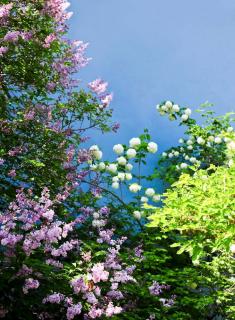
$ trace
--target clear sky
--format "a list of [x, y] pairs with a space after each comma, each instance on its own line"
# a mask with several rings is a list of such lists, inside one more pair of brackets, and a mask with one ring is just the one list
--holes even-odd
[[110, 88], [114, 95], [112, 106], [115, 110], [114, 119], [122, 123], [118, 134], [104, 136], [94, 135], [94, 141], [108, 150], [114, 143], [127, 141], [132, 137], [142, 133], [143, 128], [148, 127], [161, 150], [172, 145], [180, 136], [180, 131], [176, 126], [176, 122], [172, 123], [156, 114], [155, 105], [163, 100], [170, 99], [181, 105], [196, 109], [199, 105], [207, 100], [214, 103], [216, 110], [219, 114], [235, 110], [235, 0], [229, 0], [130, 0], [72, 0], [70, 9], [75, 13], [70, 22], [71, 26], [70, 34], [72, 38], [80, 39], [90, 43], [88, 54], [94, 60], [79, 74], [84, 81], [90, 81], [98, 77], [105, 79], [110, 83]]

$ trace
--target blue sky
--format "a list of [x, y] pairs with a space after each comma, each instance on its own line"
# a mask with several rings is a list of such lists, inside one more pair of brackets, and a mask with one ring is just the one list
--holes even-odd
[[199, 0], [195, 1], [181, 0], [89, 0], [71, 0], [71, 9], [74, 13], [70, 23], [71, 27], [70, 36], [75, 39], [81, 39], [90, 43], [88, 54], [94, 60], [78, 75], [86, 82], [100, 77], [110, 82], [110, 88], [114, 95], [112, 106], [115, 110], [114, 119], [122, 123], [119, 133], [102, 137], [96, 133], [93, 134], [94, 141], [104, 147], [107, 152], [114, 143], [127, 141], [132, 137], [140, 134], [145, 127], [149, 128], [154, 140], [158, 142], [161, 151], [175, 143], [181, 135], [176, 122], [172, 123], [156, 114], [155, 105], [163, 100], [170, 99], [181, 105], [196, 109], [199, 105], [207, 100], [215, 104], [216, 111], [220, 114], [235, 110], [235, 0]]

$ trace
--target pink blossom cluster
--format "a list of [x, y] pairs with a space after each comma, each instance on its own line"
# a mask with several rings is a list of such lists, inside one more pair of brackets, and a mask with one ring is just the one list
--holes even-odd
[[10, 14], [10, 12], [13, 6], [13, 3], [7, 3], [9, 4], [1, 5], [0, 8], [0, 25], [2, 25], [6, 23], [8, 18]]
[[15, 43], [21, 38], [23, 40], [27, 41], [31, 39], [33, 35], [31, 31], [26, 32], [22, 31], [8, 31], [5, 35], [3, 39], [6, 42]]
[[56, 40], [57, 39], [57, 35], [54, 33], [49, 34], [46, 38], [45, 38], [43, 46], [45, 48], [49, 48], [52, 42]]
[[[87, 43], [83, 43], [82, 41], [75, 41], [70, 44], [68, 42], [68, 45], [63, 57], [59, 58], [54, 62], [52, 66], [55, 71], [57, 72], [58, 76], [57, 82], [65, 88], [73, 87], [76, 83], [77, 82], [72, 79], [71, 78], [71, 74], [72, 74], [79, 71], [79, 70], [87, 65], [90, 59], [85, 56], [85, 52], [88, 45]], [[51, 81], [49, 85], [53, 87], [53, 83]]]
[[[77, 306], [74, 302], [76, 296], [80, 296], [85, 302], [86, 307], [82, 307], [86, 313], [84, 319], [96, 319], [102, 317], [102, 316], [111, 317], [122, 312], [122, 307], [116, 303], [125, 297], [119, 288], [123, 283], [132, 282], [136, 282], [132, 275], [132, 274], [136, 266], [124, 267], [119, 256], [121, 246], [126, 239], [127, 238], [117, 239], [114, 240], [114, 230], [104, 229], [104, 226], [98, 229], [99, 237], [97, 241], [102, 238], [103, 243], [107, 243], [109, 245], [105, 260], [101, 262], [92, 263], [92, 257], [91, 252], [82, 252], [81, 257], [82, 255], [83, 264], [87, 266], [86, 273], [80, 274], [69, 282], [73, 291], [74, 297], [66, 297], [64, 294], [55, 292], [47, 296], [42, 303], [63, 304], [67, 309], [67, 319], [73, 319], [73, 310], [77, 310]], [[109, 210], [106, 206], [99, 210], [99, 215], [101, 219], [109, 216]], [[88, 208], [83, 210], [90, 213], [95, 211], [92, 209]], [[101, 288], [103, 283], [110, 288], [105, 290]], [[87, 309], [87, 305], [91, 306]]]
[[23, 290], [24, 294], [28, 294], [29, 290], [36, 289], [38, 288], [40, 284], [39, 285], [39, 281], [32, 278], [29, 278], [25, 280], [25, 285], [24, 283]]
[[[15, 201], [10, 204], [8, 209], [0, 217], [0, 233], [1, 253], [8, 266], [10, 261], [14, 262], [19, 253], [25, 255], [26, 259], [37, 252], [43, 252], [44, 257], [43, 260], [45, 264], [57, 270], [63, 269], [63, 262], [71, 251], [78, 257], [80, 255], [80, 265], [78, 275], [72, 278], [69, 283], [71, 290], [71, 294], [60, 292], [53, 292], [45, 297], [42, 301], [44, 305], [51, 304], [60, 304], [64, 309], [68, 320], [73, 319], [83, 312], [85, 319], [96, 319], [104, 316], [110, 317], [123, 311], [120, 303], [124, 298], [121, 288], [122, 284], [135, 281], [133, 276], [134, 266], [128, 266], [124, 265], [120, 257], [120, 251], [126, 239], [125, 237], [119, 239], [115, 238], [114, 229], [109, 229], [106, 227], [110, 211], [108, 207], [102, 207], [98, 211], [95, 219], [103, 221], [102, 226], [95, 227], [95, 234], [97, 231], [97, 242], [106, 246], [106, 256], [99, 261], [93, 259], [93, 254], [89, 251], [83, 250], [83, 243], [77, 238], [76, 225], [92, 217], [95, 211], [91, 208], [85, 208], [81, 209], [83, 218], [79, 216], [70, 222], [61, 221], [57, 216], [54, 207], [58, 202], [57, 198], [51, 201], [49, 190], [44, 188], [40, 198], [34, 199], [33, 191], [29, 190], [26, 194], [23, 190], [18, 190]], [[44, 275], [23, 263], [16, 273], [15, 278], [25, 279], [22, 288], [23, 292], [26, 296], [32, 290], [40, 290], [45, 281]]]
[[99, 78], [89, 83], [88, 86], [91, 91], [98, 95], [98, 99], [99, 98], [101, 103], [100, 107], [103, 108], [108, 107], [110, 104], [113, 98], [113, 94], [111, 93], [105, 93], [107, 89], [108, 83]]
[[66, 20], [70, 18], [72, 16], [72, 12], [66, 12], [66, 10], [70, 5], [70, 3], [68, 1], [64, 0], [46, 0], [42, 11], [43, 13], [52, 17], [58, 22], [62, 23]]

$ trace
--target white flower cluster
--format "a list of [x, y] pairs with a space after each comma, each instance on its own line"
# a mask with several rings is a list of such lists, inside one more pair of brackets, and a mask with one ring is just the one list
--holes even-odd
[[137, 211], [137, 210], [133, 212], [133, 215], [135, 219], [140, 220], [142, 218], [143, 212], [144, 211]]
[[95, 228], [100, 228], [105, 226], [106, 224], [106, 220], [102, 219], [103, 218], [99, 216], [101, 215], [97, 212], [95, 212], [93, 213], [93, 217], [92, 226]]
[[161, 199], [160, 195], [155, 194], [155, 190], [152, 188], [147, 188], [145, 192], [145, 196], [142, 196], [141, 198], [141, 202], [146, 203], [149, 201], [149, 198], [152, 198], [153, 201], [156, 202], [160, 201]]
[[184, 122], [188, 120], [192, 112], [190, 108], [180, 108], [179, 105], [175, 104], [174, 103], [170, 101], [166, 101], [165, 103], [156, 106], [156, 110], [161, 114], [159, 115], [168, 115], [170, 120], [174, 120], [177, 115], [180, 116], [181, 116], [181, 120]]
[[[230, 151], [235, 151], [235, 141], [225, 135], [234, 131], [233, 127], [228, 127], [225, 133], [224, 132], [220, 134], [214, 135], [210, 135], [206, 137], [204, 136], [195, 136], [197, 137], [192, 136], [187, 139], [180, 138], [178, 141], [181, 144], [183, 144], [183, 146], [177, 148], [177, 150], [173, 149], [167, 152], [163, 152], [162, 155], [163, 158], [168, 158], [170, 159], [174, 157], [180, 157], [186, 161], [177, 165], [175, 169], [180, 170], [187, 169], [191, 165], [195, 165], [200, 166], [201, 163], [193, 154], [194, 151], [198, 152], [202, 146], [212, 147], [212, 148], [223, 143], [227, 143], [227, 149]], [[229, 163], [230, 167], [232, 163], [231, 158]]]
[[[136, 158], [140, 149], [142, 142], [140, 138], [136, 137], [130, 139], [128, 148], [121, 144], [117, 144], [113, 146], [113, 150], [118, 156], [115, 162], [111, 163], [100, 162], [96, 162], [90, 161], [90, 170], [97, 171], [106, 172], [112, 175], [112, 183], [111, 185], [113, 189], [119, 189], [120, 183], [125, 181], [129, 181], [133, 179], [133, 175], [131, 173], [133, 166], [129, 161]], [[155, 194], [154, 188], [148, 188], [145, 192], [145, 196], [142, 196], [141, 201], [144, 202], [148, 202], [149, 198], [156, 202], [156, 201], [160, 201], [160, 196]], [[93, 145], [89, 149], [92, 153], [94, 160], [100, 160], [102, 157], [102, 153], [97, 145]], [[158, 145], [152, 141], [146, 144], [143, 144], [148, 152], [155, 154], [158, 150]], [[133, 193], [137, 193], [141, 191], [142, 186], [135, 182], [128, 185], [129, 191]], [[96, 227], [103, 223], [98, 218], [94, 218], [93, 225]], [[136, 219], [141, 219], [142, 212], [136, 211], [133, 213]]]
[[94, 146], [91, 146], [89, 150], [91, 151], [92, 155], [93, 156], [95, 160], [100, 160], [102, 158], [103, 154], [102, 152], [97, 145], [92, 145]]

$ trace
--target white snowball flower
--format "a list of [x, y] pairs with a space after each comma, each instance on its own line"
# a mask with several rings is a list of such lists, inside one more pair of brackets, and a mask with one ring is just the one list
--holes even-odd
[[188, 139], [186, 143], [188, 144], [186, 145], [192, 145], [193, 143], [193, 141], [189, 139], [189, 141]]
[[134, 147], [133, 148], [137, 147], [141, 144], [141, 140], [137, 137], [138, 138], [132, 138], [129, 142], [130, 147]]
[[182, 122], [183, 121], [187, 121], [189, 117], [187, 114], [183, 114], [181, 117]]
[[121, 172], [118, 173], [118, 178], [122, 181], [126, 180], [125, 179], [125, 173]]
[[235, 253], [235, 244], [232, 244], [230, 247], [230, 251], [233, 253]]
[[91, 151], [98, 151], [99, 149], [100, 148], [96, 145], [92, 145], [89, 149]]
[[230, 141], [231, 141], [231, 139], [227, 137], [224, 137], [223, 139], [226, 143]]
[[174, 112], [179, 112], [180, 111], [180, 107], [176, 104], [174, 104], [172, 108]]
[[227, 146], [228, 150], [233, 151], [235, 150], [235, 141], [232, 141], [228, 143]]
[[218, 144], [222, 143], [222, 139], [219, 137], [215, 137], [214, 143], [215, 142], [217, 144]]
[[193, 150], [193, 146], [192, 145], [188, 145], [190, 146], [187, 146], [188, 151], [189, 150]]
[[182, 146], [180, 149], [181, 152], [184, 152], [184, 148]]
[[95, 219], [99, 219], [100, 216], [98, 212], [94, 212], [93, 215], [94, 220]]
[[183, 169], [187, 168], [189, 166], [185, 163], [181, 163], [180, 168]]
[[96, 151], [92, 151], [92, 153], [96, 160], [100, 160], [101, 159], [103, 155], [102, 151], [98, 150], [94, 150]]
[[154, 142], [149, 142], [147, 148], [147, 150], [151, 153], [156, 153], [158, 149], [158, 145]]
[[119, 182], [119, 177], [118, 176], [114, 176], [112, 179], [113, 182]]
[[99, 160], [101, 159], [103, 154], [102, 155], [102, 151], [100, 151], [98, 146], [96, 145], [91, 146], [89, 149], [92, 153], [92, 155], [93, 155], [95, 159]]
[[191, 163], [196, 163], [197, 159], [194, 157], [192, 157], [189, 159]]
[[123, 153], [124, 152], [124, 148], [121, 144], [117, 144], [113, 146], [113, 151], [117, 154], [119, 155]]
[[235, 129], [232, 127], [228, 127], [227, 130], [227, 132], [231, 132]]
[[166, 105], [162, 105], [161, 108], [162, 111], [167, 111], [167, 106]]
[[128, 181], [132, 179], [132, 174], [130, 173], [126, 173], [125, 175], [125, 179]]
[[127, 161], [125, 157], [121, 156], [122, 157], [118, 157], [117, 160], [118, 164], [121, 165], [126, 165]]
[[214, 142], [215, 141], [215, 137], [213, 136], [209, 136], [208, 139], [209, 142]]
[[141, 198], [141, 202], [146, 203], [148, 202], [148, 198], [143, 196]]
[[137, 153], [135, 149], [131, 148], [129, 149], [128, 149], [126, 153], [128, 159], [129, 158], [130, 160], [130, 158], [134, 158], [135, 157]]
[[94, 227], [98, 227], [99, 225], [99, 220], [93, 220], [92, 223], [93, 228]]
[[112, 173], [116, 173], [117, 171], [117, 165], [115, 164], [109, 164], [107, 167], [107, 171], [111, 172]]
[[184, 113], [189, 116], [190, 116], [192, 112], [190, 108], [186, 108], [186, 110], [184, 110]]
[[129, 190], [134, 193], [136, 193], [141, 190], [142, 187], [138, 184], [136, 183], [134, 183], [129, 186]]
[[166, 101], [165, 105], [167, 109], [171, 109], [173, 105], [171, 101]]
[[174, 154], [177, 158], [179, 156], [179, 152], [177, 151], [175, 151]]
[[167, 153], [165, 152], [163, 152], [162, 155], [162, 157], [167, 157]]
[[119, 187], [119, 182], [113, 182], [112, 185], [113, 190], [114, 189], [118, 189]]
[[90, 169], [94, 171], [96, 171], [98, 169], [98, 165], [94, 164], [92, 164], [91, 166], [90, 164]]
[[156, 106], [156, 110], [159, 111], [160, 107], [160, 105], [158, 103]]
[[147, 188], [145, 192], [146, 196], [151, 197], [155, 194], [155, 190], [152, 188]]
[[170, 158], [174, 157], [173, 156], [173, 153], [169, 153], [168, 156]]
[[103, 170], [107, 167], [106, 166], [104, 162], [100, 162], [98, 165], [99, 170]]
[[152, 199], [154, 202], [157, 202], [161, 200], [161, 196], [159, 195], [154, 195]]
[[204, 145], [205, 144], [205, 140], [201, 137], [198, 137], [197, 139], [197, 143], [201, 145]]
[[137, 220], [140, 220], [142, 215], [143, 214], [139, 211], [135, 211], [134, 210], [133, 215]]
[[133, 165], [129, 163], [127, 163], [125, 167], [125, 168], [127, 171], [131, 171], [133, 169]]
[[185, 157], [185, 160], [189, 160], [189, 156], [187, 154]]
[[181, 138], [177, 141], [181, 144], [185, 143], [184, 142], [184, 139]]

